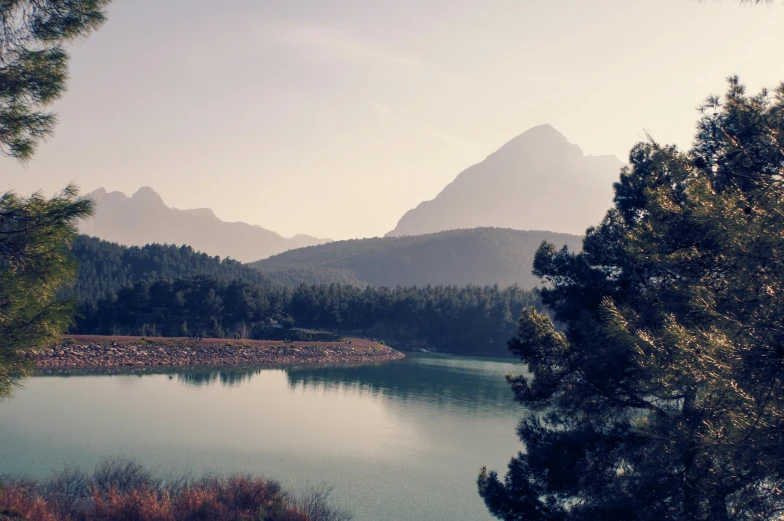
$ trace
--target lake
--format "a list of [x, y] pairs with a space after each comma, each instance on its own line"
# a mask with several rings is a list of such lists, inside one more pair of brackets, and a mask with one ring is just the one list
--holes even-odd
[[29, 379], [10, 401], [0, 402], [0, 472], [42, 477], [68, 466], [91, 467], [104, 457], [129, 456], [162, 474], [250, 473], [276, 479], [293, 492], [326, 483], [333, 487], [332, 502], [353, 512], [355, 521], [440, 520], [491, 520], [477, 494], [475, 481], [481, 465], [504, 472], [509, 459], [521, 449], [514, 430], [523, 410], [514, 401], [503, 375], [522, 371], [521, 365], [505, 361], [422, 354], [389, 363], [351, 367], [204, 370], [137, 375], [97, 375], [41, 376]]

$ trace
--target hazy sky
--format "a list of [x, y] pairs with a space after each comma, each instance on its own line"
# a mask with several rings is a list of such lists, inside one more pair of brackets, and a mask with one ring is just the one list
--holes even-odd
[[382, 235], [393, 228], [403, 212], [436, 195], [455, 175], [532, 126], [549, 122], [588, 154], [613, 154], [625, 160], [629, 148], [649, 130], [657, 140], [687, 146], [693, 134], [697, 105], [710, 93], [724, 93], [726, 76], [737, 73], [753, 92], [784, 80], [784, 7], [779, 3], [766, 7], [738, 6], [734, 0], [702, 3], [691, 0], [402, 0], [391, 2], [359, 0], [231, 0], [115, 0], [108, 23], [97, 34], [73, 47], [70, 90], [55, 106], [61, 117], [56, 133], [26, 167], [0, 157], [0, 190], [53, 192], [74, 180], [86, 192], [101, 186], [130, 193], [149, 184], [172, 206], [183, 208], [212, 207], [221, 219], [258, 224], [286, 235], [305, 233], [334, 239]]

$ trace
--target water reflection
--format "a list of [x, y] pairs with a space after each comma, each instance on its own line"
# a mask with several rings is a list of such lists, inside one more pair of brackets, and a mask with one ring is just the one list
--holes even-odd
[[[486, 410], [512, 410], [517, 407], [512, 400], [512, 394], [504, 378], [505, 374], [523, 372], [523, 366], [515, 363], [466, 358], [460, 359], [421, 355], [413, 355], [403, 360], [378, 364], [298, 367], [284, 369], [292, 392], [320, 393], [324, 394], [349, 393], [373, 397], [381, 396], [403, 402], [411, 401], [424, 402], [429, 406], [452, 409], [474, 414]], [[238, 386], [261, 374], [264, 369], [256, 367], [195, 370], [177, 374], [177, 380], [185, 385], [206, 386], [217, 384], [232, 387]]]
[[474, 414], [484, 410], [509, 411], [518, 407], [512, 400], [512, 393], [504, 378], [506, 374], [517, 374], [524, 371], [524, 366], [511, 360], [463, 358], [413, 354], [402, 360], [375, 364], [360, 364], [337, 366], [310, 366], [277, 368], [268, 366], [175, 369], [169, 368], [136, 368], [105, 370], [59, 371], [49, 370], [45, 374], [63, 376], [90, 375], [142, 375], [165, 374], [185, 386], [206, 387], [218, 384], [227, 387], [238, 387], [261, 375], [264, 371], [283, 370], [287, 377], [289, 388], [294, 392], [303, 392], [328, 394], [349, 392], [372, 397], [380, 396], [402, 402], [414, 401]]
[[350, 392], [374, 396], [381, 395], [403, 402], [411, 401], [424, 402], [428, 405], [474, 414], [489, 411], [515, 410], [518, 406], [512, 400], [513, 395], [504, 377], [507, 373], [520, 373], [524, 367], [519, 364], [471, 359], [445, 359], [438, 357], [412, 356], [404, 360], [382, 364], [347, 367], [293, 368], [286, 371], [291, 389], [325, 393]]
[[38, 376], [56, 376], [64, 378], [87, 376], [137, 376], [141, 377], [149, 375], [168, 375], [169, 379], [174, 379], [183, 384], [191, 386], [204, 387], [214, 384], [219, 384], [229, 387], [237, 387], [265, 371], [280, 369], [276, 366], [229, 366], [227, 367], [136, 367], [69, 369], [45, 369], [38, 372]]
[[156, 369], [116, 371], [45, 372], [59, 377], [30, 378], [14, 399], [0, 406], [0, 471], [42, 476], [71, 465], [87, 469], [104, 457], [126, 455], [164, 473], [247, 472], [282, 479], [293, 488], [326, 482], [335, 486], [336, 497], [356, 515], [356, 521], [490, 520], [483, 503], [476, 493], [475, 477], [482, 465], [501, 470], [520, 447], [514, 428], [521, 414], [503, 375], [522, 371], [522, 366], [507, 361], [415, 355], [399, 361], [365, 366], [277, 368], [259, 367]]
[[177, 373], [177, 380], [183, 384], [197, 386], [208, 386], [217, 383], [229, 387], [238, 387], [243, 383], [249, 381], [252, 377], [261, 373], [262, 368], [231, 368], [233, 369], [209, 370], [196, 371], [181, 373]]

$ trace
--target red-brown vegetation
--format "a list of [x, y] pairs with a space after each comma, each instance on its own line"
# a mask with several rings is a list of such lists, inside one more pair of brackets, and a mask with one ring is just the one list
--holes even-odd
[[0, 521], [288, 521], [348, 521], [349, 515], [331, 508], [327, 505], [328, 493], [322, 490], [312, 491], [307, 497], [298, 499], [283, 491], [276, 482], [249, 476], [239, 475], [223, 478], [205, 478], [191, 482], [176, 480], [168, 482], [157, 478], [136, 463], [126, 460], [113, 460], [100, 464], [91, 476], [80, 471], [68, 470], [53, 478], [43, 482], [7, 480], [0, 487]]

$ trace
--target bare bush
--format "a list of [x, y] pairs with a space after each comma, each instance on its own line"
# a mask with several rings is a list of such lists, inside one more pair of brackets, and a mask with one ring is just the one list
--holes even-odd
[[331, 507], [329, 503], [329, 498], [332, 492], [332, 487], [325, 485], [310, 488], [302, 498], [298, 502], [310, 521], [349, 521], [354, 518], [349, 512]]
[[163, 479], [133, 460], [118, 458], [104, 461], [98, 464], [92, 474], [70, 468], [46, 480], [39, 482], [25, 479], [9, 478], [0, 480], [0, 521], [258, 521], [347, 521], [352, 518], [347, 513], [329, 508], [328, 501], [331, 490], [326, 487], [315, 489], [300, 499], [296, 499], [282, 489], [279, 483], [248, 475], [234, 475], [225, 477], [207, 476], [195, 479], [184, 477], [171, 477]]

